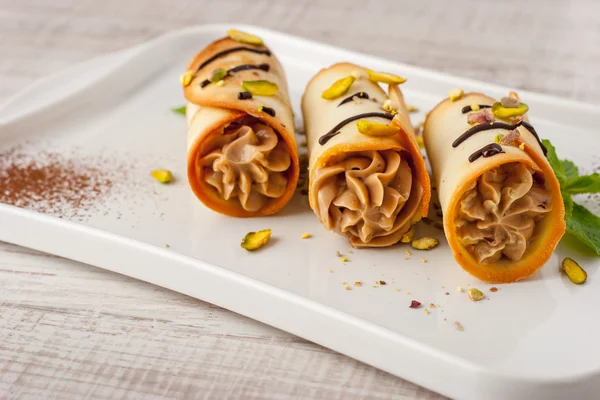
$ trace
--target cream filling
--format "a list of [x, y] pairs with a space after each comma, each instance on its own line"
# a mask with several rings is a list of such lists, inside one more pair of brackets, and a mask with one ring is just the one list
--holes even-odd
[[209, 152], [198, 160], [198, 164], [203, 170], [203, 176], [205, 181], [216, 189], [225, 200], [237, 199], [243, 208], [247, 211], [256, 211], [260, 209], [272, 198], [278, 198], [284, 193], [288, 183], [286, 172], [291, 164], [291, 158], [284, 143], [270, 126], [257, 122], [248, 123], [232, 123], [219, 134], [214, 134], [207, 140], [206, 147]]
[[490, 170], [481, 175], [463, 195], [455, 222], [457, 227], [459, 240], [479, 262], [485, 264], [494, 263], [504, 257], [515, 262], [522, 258], [535, 231], [536, 222], [540, 221], [551, 209], [551, 196], [531, 169], [521, 163], [508, 163]]
[[344, 159], [329, 166], [318, 168], [315, 172], [311, 189], [317, 193], [317, 199], [315, 211], [320, 220], [328, 229], [344, 235], [358, 238], [362, 243], [367, 244], [374, 239], [388, 237], [389, 243], [385, 239], [378, 242], [378, 246], [395, 244], [399, 239], [395, 234], [407, 222], [399, 216], [409, 198], [413, 181], [411, 168], [406, 160], [402, 158], [400, 153], [392, 150], [368, 151], [349, 153]]

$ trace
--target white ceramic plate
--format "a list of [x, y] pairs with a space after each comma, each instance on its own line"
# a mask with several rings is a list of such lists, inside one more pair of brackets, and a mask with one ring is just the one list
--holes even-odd
[[[29, 149], [49, 149], [69, 155], [73, 150], [137, 161], [132, 173], [137, 183], [107, 201], [99, 209], [79, 222], [0, 204], [0, 240], [26, 246], [104, 268], [196, 297], [290, 332], [451, 397], [474, 399], [588, 398], [596, 397], [600, 386], [600, 320], [596, 317], [600, 296], [600, 283], [596, 282], [599, 261], [562, 245], [541, 272], [525, 282], [499, 286], [501, 290], [491, 294], [490, 286], [468, 276], [455, 262], [445, 241], [433, 251], [414, 254], [405, 261], [405, 246], [349, 252], [348, 241], [322, 228], [303, 197], [298, 194], [278, 216], [245, 220], [224, 217], [208, 210], [192, 195], [185, 178], [186, 121], [169, 110], [184, 103], [178, 79], [190, 56], [221, 35], [231, 26], [211, 25], [175, 32], [134, 48], [86, 62], [44, 80], [23, 91], [0, 109], [0, 150], [26, 142]], [[262, 36], [284, 64], [297, 117], [300, 118], [299, 101], [307, 80], [322, 67], [344, 60], [409, 77], [403, 88], [408, 102], [426, 111], [455, 87], [486, 92], [496, 98], [506, 94], [508, 89], [399, 64], [254, 27], [239, 27]], [[533, 123], [542, 136], [552, 140], [562, 156], [575, 160], [587, 172], [598, 163], [591, 150], [598, 145], [599, 107], [521, 91], [521, 97], [530, 105]], [[560, 258], [571, 255], [587, 267], [589, 282], [578, 288], [557, 271]], [[272, 227], [275, 240], [260, 252], [248, 253], [238, 245], [246, 232]], [[169, 167], [179, 179], [170, 186], [160, 186], [149, 177], [150, 170]], [[489, 299], [475, 304], [455, 289], [471, 285], [485, 292]], [[429, 314], [407, 307], [412, 299], [437, 305]], [[363, 280], [364, 286], [345, 291], [341, 281]], [[598, 213], [597, 198], [581, 200]], [[351, 259], [345, 266], [336, 256], [337, 249]], [[459, 333], [452, 324], [458, 320], [466, 329]], [[385, 280], [388, 285], [372, 288], [375, 280]], [[421, 229], [442, 239], [441, 231]], [[310, 232], [314, 238], [302, 240], [301, 233]], [[422, 113], [413, 115], [415, 124], [424, 118]]]

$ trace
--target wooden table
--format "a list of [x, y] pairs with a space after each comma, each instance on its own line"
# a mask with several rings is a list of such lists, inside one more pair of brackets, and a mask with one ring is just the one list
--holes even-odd
[[[333, 399], [442, 398], [432, 392], [294, 336], [201, 301], [93, 267], [0, 242], [0, 398], [94, 398], [105, 399], [140, 398], [290, 399], [295, 398]], [[545, 0], [462, 1], [336, 1], [230, 0], [226, 1], [60, 0], [0, 0], [0, 102], [34, 80], [89, 58], [139, 43], [168, 31], [190, 25], [225, 21], [255, 24], [403, 62], [510, 86], [598, 103], [600, 94], [600, 3], [593, 0], [549, 2]]]

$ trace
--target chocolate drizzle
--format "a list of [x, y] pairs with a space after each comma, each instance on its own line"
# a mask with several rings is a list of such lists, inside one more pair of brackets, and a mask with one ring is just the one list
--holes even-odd
[[345, 104], [350, 102], [353, 101], [354, 97], [357, 97], [361, 99], [369, 99], [369, 95], [367, 93], [363, 92], [358, 92], [349, 96], [340, 102], [337, 107], [338, 107]]
[[502, 148], [503, 147], [496, 143], [492, 143], [487, 145], [476, 151], [469, 156], [469, 162], [473, 162], [479, 158], [483, 156], [485, 158], [491, 157], [504, 152]]
[[330, 139], [340, 133], [339, 130], [347, 124], [351, 122], [362, 118], [375, 117], [385, 118], [386, 119], [391, 120], [395, 117], [389, 113], [370, 112], [353, 116], [346, 119], [342, 121], [335, 126], [327, 133], [319, 138], [319, 144], [322, 145], [326, 144]]
[[253, 98], [252, 93], [248, 92], [239, 92], [238, 95], [238, 99], [241, 100], [247, 100]]
[[275, 117], [276, 113], [274, 109], [269, 107], [263, 106], [261, 111], [273, 117]]
[[547, 150], [541, 141], [537, 133], [532, 125], [524, 121], [512, 125], [502, 122], [492, 122], [488, 124], [480, 124], [473, 127], [469, 129], [461, 135], [452, 143], [452, 147], [455, 148], [468, 139], [472, 136], [480, 132], [495, 129], [513, 130], [519, 128], [517, 127], [523, 126], [531, 132], [531, 133], [536, 139], [543, 151], [544, 155], [547, 155]]
[[235, 52], [244, 51], [271, 56], [271, 51], [267, 49], [260, 49], [243, 46], [238, 46], [240, 47], [235, 47], [224, 50], [214, 55], [199, 65], [196, 71], [197, 72], [208, 65], [217, 59], [223, 57], [227, 55]]
[[[461, 112], [463, 113], [461, 114], [469, 113], [467, 112], [473, 111], [471, 105], [466, 105], [468, 106], [463, 107]], [[480, 104], [478, 105], [480, 109], [487, 108], [491, 108], [492, 106], [490, 105]]]
[[[227, 78], [232, 73], [238, 72], [246, 70], [261, 70], [267, 72], [270, 70], [270, 66], [264, 63], [256, 65], [250, 64], [246, 64], [234, 67], [228, 70], [226, 74], [223, 79]], [[202, 81], [200, 85], [201, 89], [207, 86], [212, 82], [207, 79]]]

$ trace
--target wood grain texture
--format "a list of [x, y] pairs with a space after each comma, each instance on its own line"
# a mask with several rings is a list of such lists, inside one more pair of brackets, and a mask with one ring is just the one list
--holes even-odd
[[[267, 399], [370, 399], [407, 398], [439, 399], [438, 395], [312, 343], [209, 304], [120, 275], [8, 244], [0, 244], [0, 398], [33, 398], [153, 399], [164, 398]], [[173, 29], [202, 23], [237, 22], [259, 25], [331, 44], [437, 70], [511, 86], [597, 103], [600, 96], [600, 3], [592, 0], [550, 2], [542, 0], [523, 2], [519, 0], [404, 1], [330, 0], [319, 1], [265, 0], [179, 0], [175, 2], [164, 0], [78, 0], [0, 0], [0, 102], [33, 80], [89, 58], [134, 45]]]

